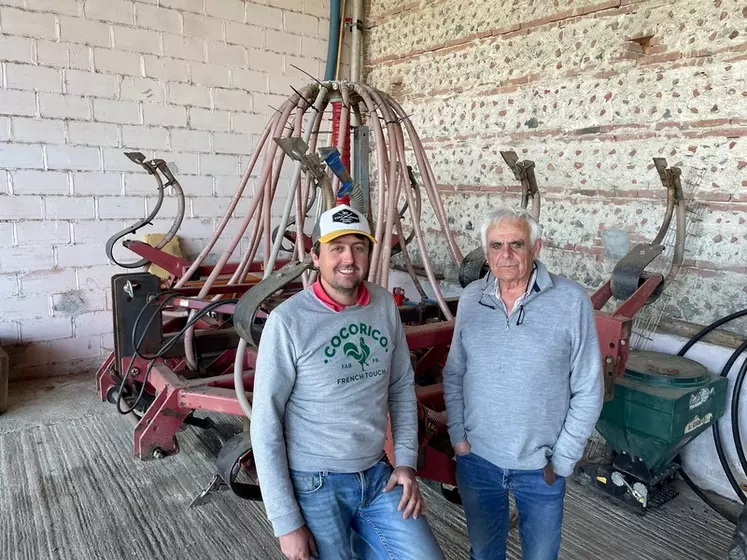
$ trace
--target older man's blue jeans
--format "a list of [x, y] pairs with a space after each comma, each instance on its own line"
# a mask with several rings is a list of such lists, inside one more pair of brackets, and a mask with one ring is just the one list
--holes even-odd
[[519, 530], [523, 560], [557, 560], [560, 545], [565, 489], [565, 478], [558, 476], [552, 486], [546, 483], [543, 470], [519, 470], [503, 469], [472, 453], [457, 457], [457, 482], [465, 513], [471, 548], [471, 560], [506, 560], [506, 544], [509, 527], [509, 508], [508, 491], [513, 493], [519, 515]]
[[403, 514], [397, 510], [403, 490], [399, 485], [389, 492], [382, 492], [388, 481], [393, 469], [387, 462], [381, 461], [369, 469], [358, 473], [299, 472], [291, 470], [291, 477], [297, 501], [307, 525], [315, 540], [320, 560], [350, 560], [354, 558], [364, 560], [382, 559], [423, 560], [442, 560], [443, 555], [425, 517], [403, 519]]

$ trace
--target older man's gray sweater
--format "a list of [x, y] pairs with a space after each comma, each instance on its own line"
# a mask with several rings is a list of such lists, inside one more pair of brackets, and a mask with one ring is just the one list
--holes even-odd
[[452, 444], [468, 440], [474, 453], [502, 468], [526, 470], [543, 468], [550, 460], [557, 475], [566, 476], [571, 474], [599, 417], [603, 401], [603, 383], [600, 352], [591, 300], [582, 287], [573, 281], [549, 273], [543, 263], [537, 261], [536, 281], [523, 301], [507, 316], [503, 306], [496, 296], [496, 281], [492, 274], [467, 286], [460, 298], [453, 339], [444, 372], [444, 389], [448, 418], [448, 430]]

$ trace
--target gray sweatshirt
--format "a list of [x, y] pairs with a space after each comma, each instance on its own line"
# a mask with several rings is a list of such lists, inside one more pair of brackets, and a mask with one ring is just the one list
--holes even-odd
[[[591, 300], [580, 285], [563, 277], [549, 274], [543, 263], [537, 261], [536, 280], [523, 301], [517, 302], [509, 317], [496, 294], [496, 280], [492, 275], [471, 283], [460, 296], [454, 334], [444, 372], [444, 392], [451, 443], [468, 440], [474, 453], [502, 468], [527, 470], [543, 468], [550, 460], [556, 473], [564, 477], [571, 474], [598, 419], [603, 402], [603, 383], [600, 351]], [[523, 304], [523, 322], [516, 324]]]
[[276, 536], [285, 535], [304, 524], [289, 475], [289, 470], [357, 473], [375, 465], [383, 457], [389, 411], [391, 420], [396, 465], [415, 467], [417, 458], [417, 406], [412, 365], [402, 325], [393, 297], [381, 286], [366, 283], [371, 298], [367, 305], [352, 305], [336, 313], [319, 300], [310, 288], [290, 298], [272, 311], [264, 328], [256, 361], [251, 435], [254, 457], [265, 508]]

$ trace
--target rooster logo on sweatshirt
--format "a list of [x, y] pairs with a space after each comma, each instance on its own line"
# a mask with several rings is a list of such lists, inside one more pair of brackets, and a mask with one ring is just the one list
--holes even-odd
[[345, 356], [355, 359], [361, 365], [362, 371], [368, 366], [367, 360], [371, 352], [370, 347], [365, 342], [363, 336], [360, 339], [360, 349], [355, 343], [351, 342], [344, 344], [343, 349]]

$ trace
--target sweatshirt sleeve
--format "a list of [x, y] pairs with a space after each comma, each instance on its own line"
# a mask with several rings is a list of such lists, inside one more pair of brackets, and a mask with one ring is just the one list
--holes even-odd
[[397, 309], [393, 311], [396, 324], [396, 334], [391, 365], [391, 373], [388, 400], [394, 446], [395, 466], [408, 466], [417, 470], [418, 440], [417, 409], [417, 400], [415, 392], [414, 375], [409, 350], [401, 321]]
[[575, 464], [581, 459], [587, 441], [599, 417], [603, 403], [603, 380], [601, 364], [601, 356], [592, 304], [589, 298], [584, 293], [579, 304], [576, 325], [572, 338], [570, 384], [570, 403], [567, 415], [559, 437], [556, 443], [551, 461], [556, 474], [567, 477], [572, 474]]
[[460, 299], [460, 306], [457, 312], [452, 340], [446, 363], [443, 372], [444, 396], [447, 414], [447, 428], [452, 445], [467, 439], [464, 424], [464, 411], [463, 380], [466, 370], [466, 356], [462, 342], [462, 327], [463, 317], [466, 312], [466, 299], [463, 295]]
[[275, 536], [282, 536], [305, 524], [296, 499], [289, 472], [284, 435], [284, 419], [286, 404], [293, 389], [296, 377], [294, 346], [288, 330], [280, 317], [273, 313], [269, 316], [263, 331], [256, 361], [250, 432], [255, 462], [263, 500], [268, 518], [272, 524]]

